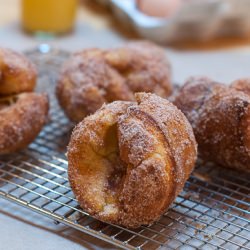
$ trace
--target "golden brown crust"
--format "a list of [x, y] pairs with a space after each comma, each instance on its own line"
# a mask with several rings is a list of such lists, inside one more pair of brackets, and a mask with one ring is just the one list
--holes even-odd
[[134, 101], [133, 93], [141, 91], [146, 92], [152, 92], [164, 97], [170, 95], [172, 88], [170, 81], [171, 75], [170, 64], [166, 58], [164, 50], [148, 42], [131, 42], [121, 47], [107, 50], [99, 49], [88, 49], [74, 54], [65, 64], [62, 69], [60, 78], [57, 85], [56, 93], [60, 104], [69, 118], [74, 121], [80, 121], [86, 116], [94, 112], [101, 107], [103, 103], [109, 103], [116, 100]]
[[214, 82], [208, 78], [200, 77], [195, 78], [191, 78], [180, 90], [174, 101], [175, 105], [181, 109], [190, 121], [194, 131], [199, 147], [199, 151], [202, 157], [208, 160], [213, 161], [223, 166], [233, 168], [250, 171], [250, 96], [242, 92], [235, 89], [235, 87], [231, 87], [218, 83]]
[[37, 74], [35, 66], [23, 55], [6, 48], [0, 48], [0, 96], [6, 96], [16, 94], [23, 92], [28, 92], [33, 91], [34, 87], [35, 87]]
[[0, 99], [0, 155], [12, 153], [25, 148], [28, 144], [32, 142], [39, 133], [45, 124], [47, 120], [48, 108], [48, 100], [47, 96], [43, 94], [29, 93], [24, 93], [3, 99]]
[[143, 41], [138, 42], [129, 42], [125, 46], [114, 49], [108, 50], [105, 54], [105, 61], [112, 67], [120, 73], [125, 79], [125, 83], [133, 93], [140, 92], [149, 92], [154, 93], [162, 97], [166, 97], [170, 95], [172, 91], [171, 78], [171, 67], [169, 62], [166, 58], [165, 51], [161, 48], [149, 42]]
[[152, 94], [141, 93], [136, 95], [136, 103], [118, 101], [104, 106], [94, 114], [85, 118], [75, 129], [72, 135], [68, 149], [69, 168], [68, 173], [72, 189], [83, 209], [100, 220], [134, 228], [144, 224], [149, 224], [158, 219], [169, 206], [182, 189], [193, 168], [196, 157], [196, 144], [191, 127], [184, 115], [173, 105], [166, 100]]
[[235, 89], [239, 91], [243, 92], [248, 95], [250, 96], [250, 78], [242, 78], [244, 79], [240, 79], [233, 82], [230, 86]]

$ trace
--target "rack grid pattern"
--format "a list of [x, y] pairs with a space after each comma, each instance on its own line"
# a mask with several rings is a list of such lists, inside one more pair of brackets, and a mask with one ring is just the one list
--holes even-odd
[[44, 52], [41, 48], [26, 53], [37, 65], [40, 70], [39, 74], [38, 91], [49, 91], [51, 108], [50, 113], [50, 121], [37, 138], [26, 150], [11, 156], [0, 157], [0, 197], [4, 198], [50, 218], [59, 223], [59, 222], [125, 249], [236, 249], [250, 249], [250, 174], [236, 172], [200, 162], [186, 184], [184, 189], [172, 206], [158, 221], [149, 226], [143, 226], [135, 230], [128, 229], [113, 225], [100, 222], [81, 210], [70, 188], [67, 177], [67, 161], [65, 155], [65, 150], [73, 125], [66, 118], [58, 106], [54, 96], [54, 89], [59, 67], [68, 56], [68, 52], [53, 50]]

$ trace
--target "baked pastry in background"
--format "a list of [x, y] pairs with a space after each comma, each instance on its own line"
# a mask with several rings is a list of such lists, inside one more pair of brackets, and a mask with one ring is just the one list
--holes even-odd
[[179, 0], [153, 0], [155, 1], [149, 0], [137, 0], [137, 6], [140, 11], [147, 15], [155, 17], [167, 18], [177, 13], [183, 3], [183, 1]]
[[68, 149], [68, 174], [72, 189], [82, 208], [91, 215], [105, 222], [117, 224], [127, 227], [134, 228], [151, 223], [159, 218], [170, 205], [181, 191], [193, 168], [196, 159], [197, 149], [196, 143], [191, 126], [181, 111], [168, 101], [153, 94], [145, 93], [136, 93], [136, 102], [116, 101], [102, 107], [92, 115], [87, 117], [77, 125], [72, 134]]
[[48, 100], [47, 95], [43, 94], [33, 93], [23, 93], [11, 97], [5, 98], [0, 98], [0, 155], [12, 153], [20, 150], [24, 148], [34, 140], [41, 130], [47, 121], [48, 109]]
[[6, 48], [0, 48], [0, 96], [6, 96], [16, 94], [23, 92], [30, 92], [34, 90], [36, 84], [37, 72], [35, 66], [22, 54]]
[[230, 86], [235, 89], [239, 91], [243, 92], [248, 95], [250, 96], [250, 78], [245, 78], [237, 80], [232, 83], [231, 84]]
[[230, 86], [219, 83], [205, 77], [191, 77], [179, 91], [175, 98], [174, 104], [183, 111], [192, 125], [199, 148], [199, 152], [204, 159], [217, 163], [223, 166], [248, 171], [250, 170], [250, 96], [246, 90], [241, 90], [250, 88], [246, 81], [242, 82], [241, 81], [235, 82]]
[[69, 118], [73, 121], [78, 122], [88, 115], [93, 113], [105, 103], [109, 103], [118, 100], [134, 101], [134, 92], [153, 92], [160, 96], [165, 97], [169, 96], [172, 90], [171, 79], [171, 69], [164, 50], [149, 42], [141, 41], [139, 42], [130, 42], [121, 47], [110, 49], [87, 49], [76, 53], [63, 65], [57, 85], [56, 92], [59, 103]]
[[47, 95], [43, 94], [31, 93], [35, 88], [37, 76], [37, 72], [35, 66], [23, 55], [6, 48], [0, 48], [0, 155], [12, 153], [24, 148], [35, 139], [45, 124], [47, 120], [49, 105]]

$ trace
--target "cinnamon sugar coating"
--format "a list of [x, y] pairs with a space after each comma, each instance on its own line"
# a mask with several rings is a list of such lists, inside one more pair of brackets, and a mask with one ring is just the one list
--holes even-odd
[[187, 117], [193, 128], [199, 147], [199, 152], [204, 159], [212, 161], [226, 167], [241, 169], [246, 171], [250, 171], [250, 106], [249, 81], [236, 81], [230, 86], [215, 82], [208, 78], [204, 77], [191, 77], [180, 90], [174, 101], [175, 105], [181, 109]]
[[250, 96], [250, 78], [245, 78], [237, 80], [232, 83], [231, 84], [230, 86], [235, 89], [239, 91], [243, 92], [248, 95]]
[[48, 107], [48, 100], [47, 96], [43, 94], [29, 93], [23, 93], [18, 95], [0, 99], [0, 155], [5, 154], [13, 153], [24, 148], [33, 141], [47, 121]]
[[171, 204], [182, 189], [194, 166], [197, 152], [195, 139], [190, 124], [180, 110], [168, 101], [153, 94], [139, 93], [135, 95], [136, 102], [116, 101], [106, 105], [79, 123], [74, 130], [68, 148], [68, 159], [69, 163], [68, 174], [72, 189], [82, 208], [91, 215], [103, 221], [133, 228], [149, 224], [158, 219]]
[[171, 79], [171, 67], [165, 55], [165, 51], [152, 43], [143, 41], [144, 42], [130, 42], [121, 47], [110, 49], [87, 49], [74, 54], [63, 66], [60, 77], [58, 81], [56, 92], [59, 102], [68, 117], [73, 121], [79, 122], [86, 116], [93, 113], [105, 103], [109, 103], [118, 100], [134, 101], [134, 92], [153, 92], [160, 96], [165, 97], [169, 96], [172, 90]]
[[39, 133], [47, 120], [48, 110], [49, 107], [47, 95], [42, 94], [28, 93], [33, 91], [36, 85], [37, 73], [35, 66], [23, 55], [9, 49], [4, 48], [0, 48], [0, 155], [12, 153], [22, 149], [32, 142]]
[[33, 91], [34, 87], [35, 87], [37, 74], [35, 66], [23, 55], [6, 48], [0, 48], [0, 96], [6, 96], [16, 94], [23, 92], [29, 92]]

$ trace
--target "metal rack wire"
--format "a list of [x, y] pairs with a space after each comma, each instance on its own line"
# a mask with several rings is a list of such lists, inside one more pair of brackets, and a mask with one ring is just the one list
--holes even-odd
[[67, 177], [67, 163], [64, 153], [73, 125], [67, 120], [58, 106], [54, 96], [54, 87], [59, 65], [68, 57], [68, 53], [54, 50], [50, 51], [45, 51], [40, 48], [26, 53], [40, 68], [39, 76], [38, 91], [49, 90], [51, 109], [50, 114], [51, 120], [38, 137], [27, 149], [17, 154], [0, 158], [0, 197], [4, 198], [71, 227], [125, 249], [233, 249], [250, 249], [250, 175], [227, 170], [207, 164], [200, 163], [186, 184], [184, 189], [170, 209], [156, 222], [149, 226], [143, 226], [136, 230], [132, 230], [100, 222], [81, 210], [70, 188]]

